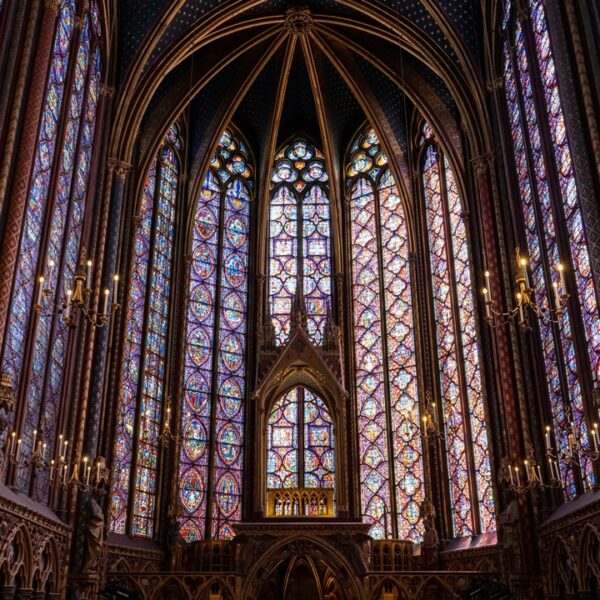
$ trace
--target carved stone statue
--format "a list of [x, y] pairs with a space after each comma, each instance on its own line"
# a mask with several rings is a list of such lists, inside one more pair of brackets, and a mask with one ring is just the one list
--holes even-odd
[[9, 427], [15, 406], [14, 397], [14, 391], [12, 387], [10, 375], [4, 372], [0, 374], [0, 476], [3, 474], [5, 465], [8, 461], [9, 441]]
[[82, 571], [89, 572], [98, 569], [103, 547], [105, 540], [105, 520], [104, 511], [102, 507], [103, 500], [107, 492], [103, 485], [94, 490], [86, 505], [85, 542], [85, 558]]
[[8, 445], [9, 434], [8, 431], [8, 416], [0, 407], [0, 477], [3, 473], [5, 464], [7, 462], [8, 458], [7, 454], [9, 450]]
[[432, 522], [429, 517], [425, 517], [423, 521], [425, 532], [424, 532], [422, 548], [422, 560], [424, 568], [434, 570], [438, 568], [439, 546], [439, 536]]
[[185, 512], [179, 494], [177, 494], [177, 500], [169, 507], [168, 516], [168, 524], [167, 541], [171, 556], [171, 569], [176, 570], [181, 568], [181, 555], [182, 545], [184, 540], [180, 532], [179, 517]]
[[505, 498], [509, 500], [506, 509], [499, 515], [500, 533], [500, 539], [504, 566], [506, 574], [514, 574], [523, 572], [523, 553], [521, 535], [520, 508], [519, 503], [515, 495], [508, 490], [505, 490]]

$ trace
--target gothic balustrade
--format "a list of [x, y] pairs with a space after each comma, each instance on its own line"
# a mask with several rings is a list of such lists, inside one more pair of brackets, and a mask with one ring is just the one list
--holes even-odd
[[334, 489], [308, 488], [290, 488], [288, 489], [272, 489], [267, 491], [267, 516], [279, 518], [299, 518], [304, 517], [319, 518], [334, 517]]

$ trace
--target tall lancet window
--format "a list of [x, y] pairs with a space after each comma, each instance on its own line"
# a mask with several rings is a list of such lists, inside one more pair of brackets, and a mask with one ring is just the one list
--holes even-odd
[[289, 144], [277, 154], [271, 181], [269, 279], [269, 307], [277, 345], [281, 345], [287, 342], [290, 330], [292, 308], [300, 290], [306, 306], [308, 333], [317, 345], [323, 342], [331, 295], [331, 275], [330, 212], [327, 183], [328, 177], [322, 152], [304, 140], [298, 139]]
[[297, 387], [292, 389], [278, 399], [271, 409], [268, 421], [267, 443], [268, 447], [267, 464], [267, 489], [295, 488], [314, 489], [335, 489], [335, 446], [333, 422], [328, 408], [321, 398], [308, 388]]
[[347, 169], [352, 251], [353, 308], [357, 406], [358, 412], [362, 512], [366, 521], [372, 524], [370, 534], [377, 539], [389, 537], [421, 540], [419, 506], [424, 498], [424, 476], [419, 421], [419, 403], [407, 226], [402, 202], [392, 173], [375, 131], [368, 126], [353, 143]]
[[[21, 399], [14, 424], [18, 437], [22, 438], [21, 454], [28, 457], [35, 444], [46, 444], [46, 457], [55, 456], [58, 438], [62, 426], [61, 401], [67, 388], [65, 372], [72, 341], [71, 330], [59, 316], [50, 316], [48, 307], [66, 302], [66, 289], [72, 287], [74, 272], [80, 258], [96, 123], [102, 65], [101, 32], [97, 3], [92, 1], [83, 16], [81, 27], [76, 27], [76, 0], [62, 0], [59, 9], [42, 113], [18, 251], [19, 259], [13, 281], [9, 312], [2, 351], [1, 370], [9, 373]], [[19, 468], [17, 486], [25, 493], [30, 492], [31, 468]], [[45, 276], [43, 288], [49, 290], [49, 296], [37, 296], [36, 277]], [[40, 501], [47, 499], [47, 486], [38, 480], [37, 488]], [[43, 297], [41, 314], [34, 312], [34, 306]]]
[[437, 337], [434, 345], [437, 352], [440, 394], [445, 438], [451, 509], [454, 535], [458, 537], [494, 531], [496, 527], [490, 465], [490, 452], [483, 395], [480, 350], [477, 337], [472, 270], [469, 254], [467, 227], [456, 180], [449, 162], [435, 142], [430, 126], [425, 125], [423, 133], [422, 178], [426, 221], [428, 236], [435, 326]]
[[187, 542], [202, 539], [230, 539], [233, 535], [232, 523], [241, 519], [244, 410], [246, 386], [248, 263], [252, 173], [248, 151], [244, 143], [229, 130], [224, 132], [198, 195], [192, 233], [190, 281], [187, 317], [181, 425], [182, 439], [179, 462], [180, 530]]
[[[591, 387], [600, 387], [600, 333], [597, 289], [591, 271], [589, 250], [564, 114], [543, 0], [529, 0], [531, 19], [521, 22], [512, 14], [508, 4], [505, 14], [504, 76], [507, 111], [512, 137], [520, 200], [522, 221], [532, 283], [538, 292], [537, 302], [544, 307], [554, 306], [554, 285], [563, 289], [563, 279], [572, 298], [557, 324], [539, 323], [540, 340], [547, 380], [547, 388], [556, 446], [561, 452], [567, 451], [571, 432], [587, 448], [589, 444], [584, 405], [584, 396], [591, 393]], [[592, 463], [582, 455], [580, 469], [561, 462], [561, 475], [567, 499], [594, 483]], [[562, 279], [558, 270], [559, 263], [565, 268]]]
[[170, 128], [148, 170], [138, 211], [131, 258], [125, 319], [127, 325], [124, 341], [113, 458], [113, 474], [111, 527], [113, 531], [143, 537], [153, 537], [155, 529], [156, 498], [165, 387], [173, 263], [174, 238], [180, 170], [180, 153], [182, 145], [179, 128], [175, 125]]

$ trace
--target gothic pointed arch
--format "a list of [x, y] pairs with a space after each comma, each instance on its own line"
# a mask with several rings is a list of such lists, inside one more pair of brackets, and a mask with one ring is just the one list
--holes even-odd
[[[18, 397], [18, 409], [10, 426], [21, 443], [24, 456], [43, 446], [46, 457], [59, 458], [59, 438], [69, 426], [66, 411], [72, 375], [68, 360], [75, 340], [67, 317], [76, 269], [90, 257], [86, 248], [86, 224], [90, 221], [91, 211], [88, 199], [96, 141], [96, 130], [102, 77], [105, 70], [101, 26], [98, 2], [94, 0], [83, 6], [73, 0], [62, 0], [57, 7], [51, 56], [45, 82], [40, 121], [35, 133], [35, 148], [19, 230], [17, 255], [20, 259], [12, 273], [8, 299], [8, 312], [1, 350], [1, 370], [9, 374]], [[30, 465], [13, 473], [14, 484], [24, 493], [36, 495], [40, 501], [49, 502], [48, 473], [38, 473]], [[21, 209], [13, 202], [9, 219]]]
[[[596, 419], [596, 408], [591, 397], [594, 389], [600, 388], [600, 331], [598, 327], [600, 288], [592, 263], [588, 238], [589, 216], [582, 211], [581, 194], [563, 107], [563, 92], [559, 84], [545, 3], [541, 0], [528, 0], [524, 3], [530, 19], [514, 10], [510, 2], [504, 2], [503, 27], [503, 75], [506, 109], [512, 140], [509, 158], [517, 172], [512, 182], [518, 190], [519, 241], [527, 256], [526, 268], [537, 294], [536, 301], [546, 309], [560, 308], [566, 299], [566, 310], [561, 310], [555, 320], [540, 320], [536, 333], [546, 379], [544, 417], [552, 431], [553, 445], [560, 454], [568, 451], [570, 435], [580, 439], [587, 452], [590, 448], [590, 426]], [[565, 499], [570, 499], [593, 486], [596, 478], [592, 464], [584, 452], [581, 457], [581, 468], [561, 461], [559, 478], [563, 482]]]
[[146, 173], [141, 197], [138, 204], [127, 285], [126, 315], [127, 325], [124, 338], [120, 376], [120, 392], [117, 405], [113, 454], [113, 471], [111, 495], [111, 529], [116, 532], [152, 538], [156, 531], [156, 499], [159, 491], [157, 479], [162, 457], [162, 433], [165, 414], [170, 408], [166, 406], [167, 394], [166, 378], [171, 316], [174, 257], [176, 238], [176, 217], [181, 209], [180, 186], [182, 142], [180, 127], [174, 123], [162, 141]]
[[249, 150], [242, 138], [233, 128], [227, 128], [220, 137], [217, 148], [197, 194], [191, 241], [183, 377], [183, 393], [181, 413], [181, 447], [178, 466], [179, 525], [181, 533], [187, 541], [202, 539], [230, 539], [233, 535], [232, 524], [241, 519], [243, 487], [244, 443], [248, 324], [249, 261], [251, 212], [253, 201], [254, 171]]

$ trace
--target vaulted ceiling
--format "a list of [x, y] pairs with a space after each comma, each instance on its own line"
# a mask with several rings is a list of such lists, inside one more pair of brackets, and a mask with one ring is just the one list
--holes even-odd
[[460, 156], [461, 126], [475, 116], [481, 101], [482, 16], [478, 0], [257, 0], [119, 0], [119, 51], [117, 123], [112, 151], [126, 160], [133, 155], [134, 140], [140, 140], [141, 154], [150, 153], [170, 123], [181, 114], [189, 115], [192, 152], [197, 159], [208, 155], [225, 123], [233, 121], [246, 137], [257, 159], [264, 163], [277, 145], [299, 130], [327, 148], [332, 158], [341, 159], [354, 130], [367, 118], [375, 124], [391, 154], [398, 156], [397, 169], [408, 179], [409, 166], [402, 160], [411, 119], [416, 111], [431, 121], [451, 154]]

